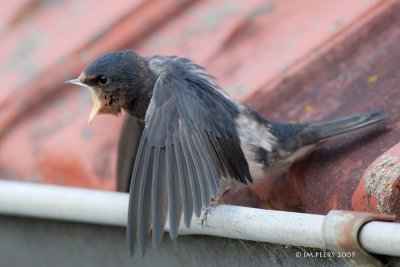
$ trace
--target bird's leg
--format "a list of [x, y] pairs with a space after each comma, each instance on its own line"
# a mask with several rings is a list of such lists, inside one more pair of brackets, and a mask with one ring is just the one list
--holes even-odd
[[201, 222], [203, 228], [204, 226], [204, 222], [206, 222], [208, 214], [211, 214], [212, 210], [216, 208], [218, 205], [223, 204], [222, 198], [231, 190], [229, 189], [227, 189], [221, 194], [215, 198], [213, 198], [212, 196], [211, 201], [209, 206], [205, 208], [203, 216]]

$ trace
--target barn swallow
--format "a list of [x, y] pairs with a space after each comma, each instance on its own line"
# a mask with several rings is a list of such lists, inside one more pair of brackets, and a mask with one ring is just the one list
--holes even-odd
[[127, 232], [128, 243], [132, 255], [137, 244], [144, 255], [147, 239], [151, 230], [153, 246], [157, 247], [161, 242], [168, 213], [170, 228], [170, 237], [175, 240], [182, 215], [184, 219], [184, 224], [189, 228], [193, 213], [199, 218], [203, 209], [209, 207], [212, 199], [216, 199], [227, 189], [225, 184], [246, 184], [254, 182], [272, 173], [287, 169], [293, 162], [309, 153], [315, 146], [327, 140], [364, 128], [382, 125], [386, 118], [383, 112], [376, 111], [325, 122], [305, 124], [287, 124], [269, 121], [262, 117], [249, 107], [226, 94], [204, 70], [189, 59], [169, 56], [142, 57], [132, 51], [110, 52], [92, 62], [77, 78], [67, 82], [89, 87], [94, 105], [89, 117], [89, 124], [97, 114], [110, 114], [117, 115], [123, 110], [145, 124], [133, 166], [130, 189], [129, 210]]

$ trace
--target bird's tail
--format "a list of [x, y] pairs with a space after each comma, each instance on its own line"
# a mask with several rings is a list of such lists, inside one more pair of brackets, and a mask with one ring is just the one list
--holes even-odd
[[380, 111], [374, 111], [372, 112], [368, 112], [358, 115], [354, 115], [335, 120], [325, 122], [308, 124], [303, 130], [302, 134], [304, 139], [302, 145], [306, 145], [315, 143], [323, 141], [365, 128], [372, 128], [378, 127], [385, 124], [387, 117], [384, 112]]

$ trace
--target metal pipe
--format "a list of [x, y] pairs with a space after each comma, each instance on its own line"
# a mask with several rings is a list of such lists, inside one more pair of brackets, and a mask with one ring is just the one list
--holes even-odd
[[128, 194], [106, 191], [48, 185], [12, 181], [0, 180], [0, 213], [14, 215], [43, 218], [73, 221], [111, 225], [122, 226], [126, 226], [128, 205]]
[[[63, 186], [46, 185], [0, 180], [0, 213], [5, 214], [92, 223], [122, 226], [126, 226], [128, 205], [128, 194], [88, 189], [61, 187]], [[200, 234], [281, 244], [326, 249], [323, 233], [323, 227], [325, 216], [319, 215], [267, 210], [225, 205], [220, 205], [208, 216], [203, 228], [199, 218], [193, 218], [191, 228], [183, 226], [179, 229], [179, 234]], [[370, 222], [363, 227], [360, 233], [360, 242], [367, 251], [385, 255], [400, 256], [400, 224], [377, 222]]]
[[371, 222], [364, 225], [361, 229], [359, 236], [359, 241], [362, 247], [367, 251], [371, 253], [388, 255], [395, 256], [400, 256], [400, 224], [396, 223], [382, 222]]
[[191, 227], [189, 229], [184, 226], [180, 228], [180, 234], [200, 234], [217, 236], [231, 238], [283, 244], [287, 245], [311, 247], [316, 248], [325, 248], [324, 240], [322, 235], [322, 231], [324, 216], [318, 215], [288, 212], [276, 211], [226, 205], [220, 205], [208, 216], [203, 228], [201, 224], [201, 218], [193, 218]]

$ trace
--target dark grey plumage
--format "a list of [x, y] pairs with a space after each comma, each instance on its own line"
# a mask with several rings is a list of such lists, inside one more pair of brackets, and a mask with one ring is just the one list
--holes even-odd
[[[218, 96], [211, 85], [194, 82], [188, 74], [182, 74], [177, 77], [169, 73], [161, 73], [156, 83], [151, 100], [145, 117], [146, 127], [141, 138], [141, 145], [136, 156], [144, 159], [143, 165], [139, 164], [134, 166], [131, 194], [133, 196], [139, 195], [139, 201], [130, 200], [130, 215], [138, 214], [138, 224], [132, 223], [128, 229], [129, 240], [134, 240], [137, 233], [142, 234], [148, 231], [151, 223], [153, 232], [153, 244], [158, 247], [164, 229], [166, 213], [169, 209], [170, 214], [171, 236], [176, 237], [183, 206], [185, 222], [189, 228], [192, 211], [199, 217], [202, 208], [209, 206], [211, 198], [218, 198], [219, 178], [227, 175], [241, 182], [251, 182], [251, 178], [246, 160], [242, 151], [234, 125], [235, 107], [222, 96]], [[151, 222], [147, 218], [147, 211], [140, 211], [148, 208], [145, 202], [147, 193], [151, 194]], [[145, 249], [145, 236], [139, 236], [141, 251]], [[213, 116], [208, 116], [214, 109]], [[222, 109], [224, 113], [219, 112], [218, 108]], [[190, 185], [190, 190], [180, 188], [186, 188]], [[152, 185], [149, 192], [150, 183], [150, 178]], [[140, 183], [135, 182], [139, 177]], [[220, 108], [224, 104], [227, 108]], [[191, 205], [190, 195], [193, 201]], [[184, 201], [182, 202], [182, 191]]]
[[[208, 207], [212, 198], [217, 199], [222, 189], [221, 179], [246, 184], [260, 179], [275, 170], [288, 168], [297, 158], [303, 156], [317, 144], [331, 138], [373, 125], [381, 124], [386, 118], [382, 112], [374, 112], [321, 123], [292, 125], [271, 122], [263, 118], [250, 108], [226, 95], [203, 70], [200, 66], [193, 64], [190, 60], [174, 57], [156, 57], [143, 58], [131, 51], [109, 53], [95, 61], [72, 83], [83, 84], [92, 88], [92, 97], [98, 102], [91, 114], [109, 113], [118, 114], [122, 108], [137, 120], [145, 124], [137, 150], [135, 161], [132, 168], [127, 236], [130, 249], [132, 254], [137, 244], [144, 255], [148, 236], [151, 230], [153, 246], [158, 247], [161, 241], [168, 214], [170, 227], [170, 238], [176, 238], [182, 214], [186, 226], [189, 227], [193, 213], [199, 217], [202, 209]], [[127, 150], [124, 154], [132, 158], [132, 153]], [[123, 172], [124, 177], [130, 172]]]

